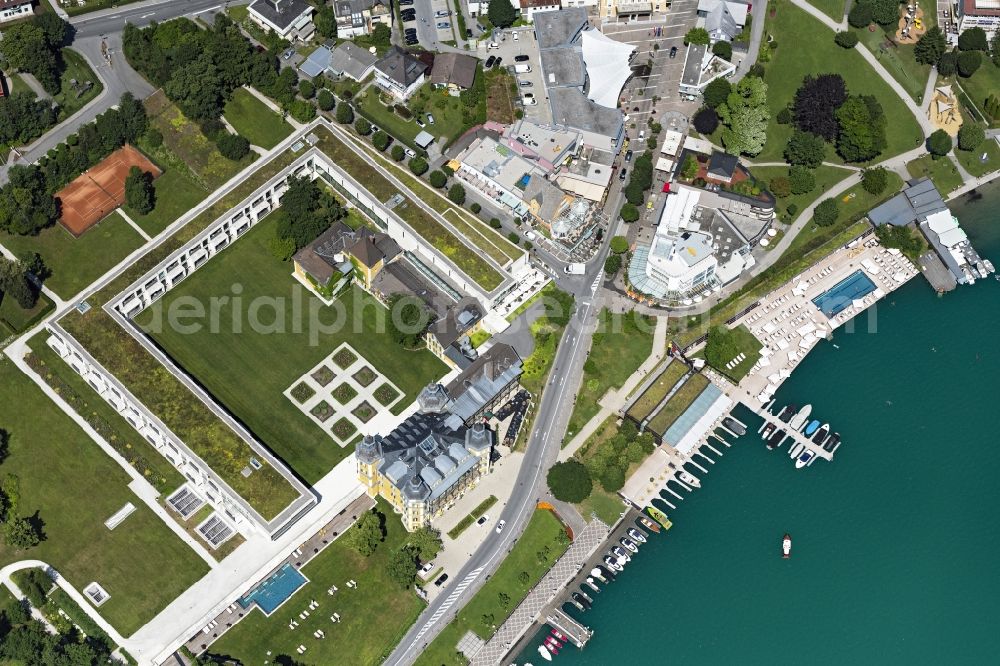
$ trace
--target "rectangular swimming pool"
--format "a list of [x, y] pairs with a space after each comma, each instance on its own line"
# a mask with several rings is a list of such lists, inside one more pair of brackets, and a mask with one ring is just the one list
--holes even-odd
[[280, 569], [256, 586], [247, 594], [239, 599], [239, 604], [244, 609], [248, 609], [255, 603], [265, 615], [269, 615], [296, 592], [303, 585], [309, 580], [289, 563], [285, 563]]
[[863, 271], [859, 269], [830, 289], [811, 300], [827, 317], [832, 318], [852, 304], [853, 300], [861, 298], [876, 290], [876, 285]]

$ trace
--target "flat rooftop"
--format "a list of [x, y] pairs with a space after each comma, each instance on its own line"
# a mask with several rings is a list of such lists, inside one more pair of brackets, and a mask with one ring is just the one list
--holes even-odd
[[586, 82], [586, 73], [582, 53], [579, 47], [569, 46], [558, 48], [548, 49], [540, 52], [540, 58], [546, 86], [572, 86], [583, 87]]
[[545, 49], [568, 44], [575, 38], [588, 23], [587, 9], [581, 7], [576, 8], [565, 8], [558, 11], [548, 11], [535, 14], [533, 19], [539, 49]]
[[548, 88], [554, 122], [571, 127], [580, 129], [611, 137], [617, 136], [621, 131], [624, 121], [623, 116], [620, 110], [607, 108], [599, 105], [590, 100], [582, 91], [576, 88], [557, 88]]

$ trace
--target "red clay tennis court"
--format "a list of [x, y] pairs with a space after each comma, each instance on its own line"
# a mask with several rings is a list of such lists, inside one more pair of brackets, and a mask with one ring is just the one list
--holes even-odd
[[151, 172], [154, 178], [160, 175], [161, 171], [139, 151], [130, 145], [126, 145], [113, 153], [89, 170], [80, 175], [55, 195], [61, 201], [61, 216], [58, 222], [77, 238], [125, 202], [125, 181], [131, 166], [138, 166], [141, 170]]

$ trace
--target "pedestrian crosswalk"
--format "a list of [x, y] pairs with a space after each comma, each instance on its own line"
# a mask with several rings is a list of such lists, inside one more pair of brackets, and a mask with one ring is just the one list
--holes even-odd
[[448, 595], [441, 605], [432, 615], [429, 620], [425, 623], [416, 636], [413, 642], [417, 644], [421, 640], [425, 633], [431, 629], [447, 612], [455, 603], [461, 595], [478, 577], [484, 568], [482, 565], [470, 572], [466, 577], [462, 579]]

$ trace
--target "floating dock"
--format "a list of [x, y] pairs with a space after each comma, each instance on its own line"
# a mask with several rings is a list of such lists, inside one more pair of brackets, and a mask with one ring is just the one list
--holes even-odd
[[574, 644], [579, 648], [583, 648], [593, 635], [593, 631], [579, 623], [560, 609], [556, 608], [546, 615], [546, 622], [565, 636]]
[[833, 452], [827, 451], [819, 444], [814, 443], [810, 438], [798, 430], [791, 428], [789, 424], [782, 421], [770, 411], [770, 407], [774, 404], [773, 400], [766, 405], [757, 409], [747, 406], [747, 408], [756, 413], [765, 421], [764, 428], [769, 423], [775, 426], [775, 432], [785, 429], [786, 435], [774, 448], [777, 449], [790, 440], [789, 446], [801, 445], [806, 450], [813, 452], [815, 456], [831, 462], [834, 456]]

